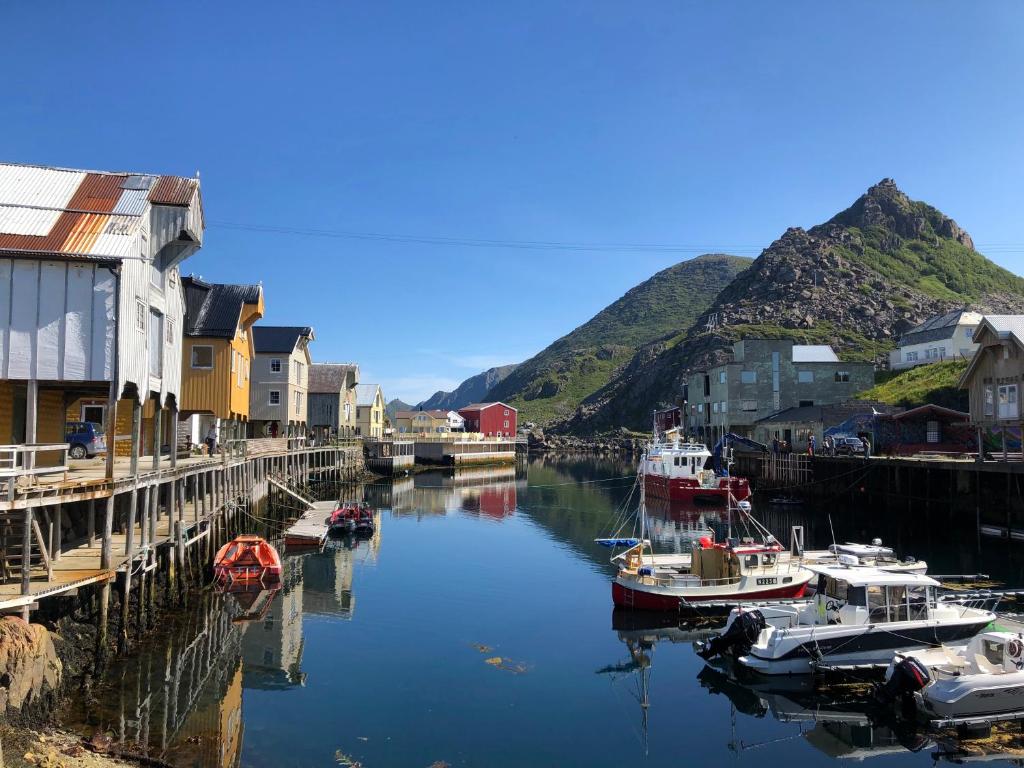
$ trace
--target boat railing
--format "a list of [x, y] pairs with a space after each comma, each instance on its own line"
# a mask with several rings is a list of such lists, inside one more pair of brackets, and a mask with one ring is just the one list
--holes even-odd
[[714, 587], [738, 584], [741, 580], [740, 576], [708, 579], [690, 574], [676, 574], [668, 576], [639, 576], [640, 583], [651, 586], [671, 587], [683, 585], [688, 585], [706, 587]]

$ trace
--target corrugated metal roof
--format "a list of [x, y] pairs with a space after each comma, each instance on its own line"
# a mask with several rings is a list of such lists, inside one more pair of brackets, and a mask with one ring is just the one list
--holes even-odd
[[188, 206], [198, 190], [198, 180], [175, 177], [158, 177], [139, 174], [97, 172], [14, 164], [0, 163], [0, 251], [15, 255], [74, 256], [92, 258], [122, 258], [131, 254], [137, 243], [136, 233], [149, 203], [174, 206]]
[[792, 348], [792, 362], [797, 363], [822, 362], [839, 362], [838, 357], [830, 345], [794, 345]]
[[496, 400], [495, 402], [473, 403], [462, 407], [456, 410], [460, 413], [465, 410], [476, 411], [482, 410], [486, 408], [499, 405], [510, 410], [516, 411], [516, 409], [511, 406]]

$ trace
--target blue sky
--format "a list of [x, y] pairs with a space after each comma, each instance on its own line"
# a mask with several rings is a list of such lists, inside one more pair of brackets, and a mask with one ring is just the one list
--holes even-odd
[[[4, 160], [87, 168], [191, 174], [200, 169], [209, 229], [190, 270], [219, 282], [264, 282], [268, 324], [313, 324], [317, 360], [361, 362], [364, 381], [382, 382], [387, 396], [414, 401], [489, 366], [525, 359], [661, 268], [708, 249], [755, 255], [790, 226], [820, 223], [884, 176], [957, 219], [986, 254], [1018, 273], [1024, 272], [1021, 181], [1024, 177], [1024, 3], [1012, 2], [657, 2], [332, 2], [314, 3], [4, 3], [0, 15], [8, 31], [0, 58], [5, 77], [0, 136]], [[675, 251], [589, 251], [419, 242], [434, 240], [669, 244]], [[343, 232], [400, 236], [396, 239], [343, 237]]]

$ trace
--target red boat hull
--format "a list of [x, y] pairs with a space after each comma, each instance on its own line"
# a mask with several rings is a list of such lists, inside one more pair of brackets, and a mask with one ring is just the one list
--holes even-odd
[[648, 473], [645, 477], [645, 490], [651, 497], [693, 503], [702, 502], [723, 505], [727, 504], [730, 493], [736, 501], [743, 501], [752, 496], [747, 478], [735, 477], [720, 478], [718, 488], [702, 488], [696, 479], [680, 478], [669, 478]]
[[[629, 588], [616, 581], [612, 581], [612, 598], [615, 606], [635, 610], [658, 611], [679, 611], [683, 601], [678, 597], [653, 593]], [[710, 595], [702, 600], [687, 600], [687, 606], [703, 602], [722, 602], [732, 600], [745, 602], [751, 600], [798, 598], [803, 596], [807, 586], [805, 582], [762, 591], [745, 593], [739, 596], [735, 593], [723, 593], [717, 596]]]

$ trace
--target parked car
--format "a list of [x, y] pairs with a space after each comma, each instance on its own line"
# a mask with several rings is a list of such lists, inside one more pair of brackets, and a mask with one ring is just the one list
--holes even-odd
[[859, 437], [844, 436], [835, 438], [835, 451], [837, 455], [851, 455], [863, 453], [863, 443]]
[[105, 439], [101, 425], [90, 422], [68, 422], [66, 426], [65, 442], [70, 443], [69, 456], [74, 459], [91, 458], [106, 451]]

